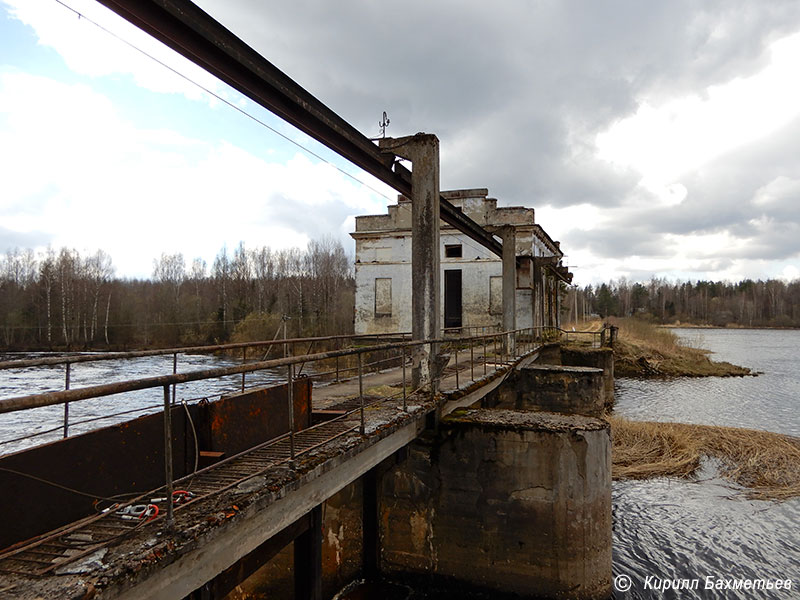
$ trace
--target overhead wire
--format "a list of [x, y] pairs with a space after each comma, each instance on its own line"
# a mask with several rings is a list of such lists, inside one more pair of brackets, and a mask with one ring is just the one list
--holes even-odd
[[[52, 0], [74, 13], [80, 18], [87, 21], [109, 35], [133, 49], [221, 102], [231, 108], [326, 164], [334, 168], [344, 175], [385, 199], [392, 201], [391, 197], [380, 191], [299, 142], [293, 139], [214, 91], [203, 85], [137, 46], [133, 43], [86, 16], [76, 9], [68, 5], [62, 0]], [[466, 245], [480, 253], [483, 250], [464, 239], [463, 241]], [[410, 210], [407, 206], [397, 204], [403, 208]]]
[[90, 23], [109, 35], [133, 49], [221, 102], [314, 157], [337, 170], [344, 175], [384, 198], [391, 201], [390, 197], [302, 144], [283, 133], [224, 97], [201, 84], [132, 43], [119, 35], [93, 20], [67, 4], [62, 0], [53, 0], [53, 1], [74, 13], [81, 19]]

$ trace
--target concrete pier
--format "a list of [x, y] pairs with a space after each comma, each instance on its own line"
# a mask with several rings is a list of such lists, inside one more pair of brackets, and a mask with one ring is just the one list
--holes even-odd
[[[439, 140], [435, 135], [420, 133], [413, 136], [398, 138], [387, 138], [380, 140], [380, 147], [412, 162], [412, 333], [413, 339], [429, 339], [438, 338], [441, 332], [440, 249], [440, 188], [439, 165]], [[435, 356], [439, 353], [435, 344], [433, 348], [425, 347], [415, 348], [413, 353], [412, 384], [415, 389], [427, 382], [435, 389], [436, 379], [433, 375]]]
[[[502, 305], [503, 315], [502, 326], [504, 331], [516, 331], [516, 297], [517, 279], [516, 256], [516, 238], [515, 229], [509, 225], [497, 230], [503, 241], [502, 272]], [[504, 338], [505, 354], [514, 354], [515, 339], [512, 333]]]
[[460, 411], [443, 420], [438, 438], [415, 441], [410, 447], [410, 458], [384, 476], [381, 499], [381, 524], [382, 566], [385, 571], [448, 578], [490, 591], [541, 597], [584, 599], [609, 598], [611, 591], [611, 470], [609, 426], [605, 421], [590, 417], [503, 410], [472, 410]]

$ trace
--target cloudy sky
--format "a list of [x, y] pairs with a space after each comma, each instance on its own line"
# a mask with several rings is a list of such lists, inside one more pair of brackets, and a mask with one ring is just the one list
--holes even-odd
[[[538, 222], [560, 241], [580, 285], [616, 278], [729, 279], [800, 276], [800, 3], [794, 1], [630, 1], [408, 2], [203, 0], [198, 4], [365, 134], [375, 138], [383, 110], [391, 117], [388, 135], [434, 132], [441, 140], [442, 188], [487, 187], [502, 205], [534, 206]], [[119, 276], [149, 276], [160, 252], [177, 252], [211, 261], [222, 246], [304, 246], [309, 239], [332, 233], [350, 250], [354, 215], [381, 213], [397, 194], [143, 34], [92, 0], [62, 0], [85, 19], [55, 0], [0, 0], [0, 248], [66, 246], [89, 252], [102, 248], [111, 254]]]

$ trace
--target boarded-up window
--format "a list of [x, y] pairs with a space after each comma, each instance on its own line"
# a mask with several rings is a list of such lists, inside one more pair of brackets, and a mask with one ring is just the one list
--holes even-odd
[[375, 317], [391, 316], [392, 312], [392, 278], [375, 278]]
[[497, 315], [502, 314], [502, 276], [490, 276], [489, 281], [489, 306], [490, 314]]
[[517, 288], [530, 288], [532, 285], [532, 259], [528, 257], [523, 257], [519, 259], [519, 265], [517, 269]]

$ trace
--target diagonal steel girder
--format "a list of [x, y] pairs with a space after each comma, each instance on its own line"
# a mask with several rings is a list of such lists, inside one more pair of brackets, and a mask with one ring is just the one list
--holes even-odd
[[[383, 152], [364, 135], [196, 5], [188, 0], [96, 0], [108, 8], [256, 102], [412, 200], [410, 171], [395, 161], [394, 154]], [[495, 254], [502, 257], [502, 243], [442, 197], [440, 201], [440, 218]]]

